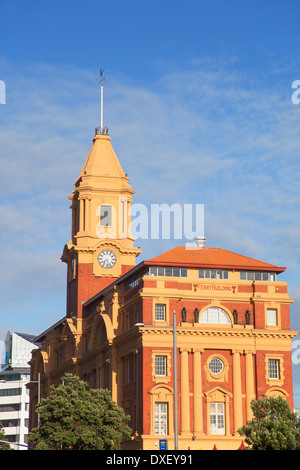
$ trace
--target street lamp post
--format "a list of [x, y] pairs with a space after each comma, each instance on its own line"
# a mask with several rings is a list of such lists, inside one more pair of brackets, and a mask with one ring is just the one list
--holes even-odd
[[174, 434], [175, 450], [178, 450], [178, 419], [177, 398], [177, 329], [176, 312], [174, 309], [173, 318], [173, 369], [174, 391]]

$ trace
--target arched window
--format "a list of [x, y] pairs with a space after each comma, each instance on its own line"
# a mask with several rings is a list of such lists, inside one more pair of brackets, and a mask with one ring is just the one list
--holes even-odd
[[210, 307], [203, 312], [200, 317], [199, 323], [228, 324], [232, 323], [231, 322], [229, 315], [222, 309], [217, 307]]

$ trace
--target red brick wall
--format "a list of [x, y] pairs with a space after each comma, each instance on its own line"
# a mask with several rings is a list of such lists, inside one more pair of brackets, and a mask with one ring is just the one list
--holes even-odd
[[143, 434], [150, 434], [151, 406], [151, 396], [149, 393], [153, 386], [155, 385], [152, 379], [152, 348], [144, 347], [143, 350], [143, 389], [142, 393], [143, 399]]
[[70, 315], [72, 313], [79, 318], [83, 317], [82, 316], [82, 303], [88, 300], [110, 284], [117, 278], [109, 277], [98, 277], [93, 274], [93, 263], [80, 263], [77, 270], [76, 279], [68, 283], [68, 296], [67, 315]]
[[289, 352], [275, 351], [257, 351], [256, 356], [256, 363], [257, 385], [257, 398], [262, 398], [264, 395], [271, 387], [266, 380], [266, 376], [265, 355], [270, 353], [275, 355], [277, 354], [283, 357], [283, 367], [284, 383], [279, 387], [284, 389], [288, 394], [287, 400], [293, 409], [293, 399], [292, 376], [292, 366], [291, 355]]
[[281, 328], [284, 329], [290, 330], [290, 312], [289, 305], [287, 304], [281, 304], [280, 308], [281, 318]]
[[143, 298], [142, 310], [142, 322], [147, 325], [153, 324], [153, 299], [151, 298]]
[[209, 305], [209, 302], [205, 301], [194, 301], [176, 300], [170, 299], [169, 304], [169, 309], [171, 318], [170, 320], [172, 323], [172, 317], [171, 313], [172, 315], [175, 309], [176, 314], [177, 324], [181, 322], [181, 311], [185, 306], [186, 310], [186, 322], [193, 323], [194, 321], [194, 312], [197, 307], [199, 311], [207, 305]]
[[222, 306], [228, 309], [232, 314], [234, 310], [237, 310], [238, 314], [237, 319], [237, 324], [245, 325], [246, 323], [246, 318], [245, 313], [246, 315], [246, 310], [248, 310], [250, 314], [250, 323], [252, 326], [254, 321], [253, 314], [253, 305], [254, 304], [250, 303], [223, 302], [220, 306], [222, 309]]
[[254, 313], [254, 327], [258, 329], [264, 329], [265, 327], [265, 307], [264, 303], [258, 302], [254, 302], [254, 307], [253, 305]]

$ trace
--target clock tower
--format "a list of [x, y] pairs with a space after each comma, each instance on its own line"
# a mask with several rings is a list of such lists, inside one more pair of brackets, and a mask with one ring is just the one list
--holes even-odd
[[83, 318], [82, 303], [92, 297], [134, 266], [136, 258], [142, 250], [134, 247], [134, 240], [130, 232], [130, 208], [134, 192], [129, 184], [129, 179], [123, 170], [113, 149], [107, 129], [97, 128], [91, 149], [79, 177], [75, 183], [73, 193], [69, 198], [71, 202], [72, 220], [71, 238], [64, 248], [61, 260], [68, 265], [67, 288], [67, 317]]

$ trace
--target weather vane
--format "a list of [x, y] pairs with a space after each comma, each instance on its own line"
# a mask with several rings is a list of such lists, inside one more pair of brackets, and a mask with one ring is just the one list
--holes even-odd
[[99, 79], [97, 76], [96, 81], [100, 84], [101, 98], [101, 118], [100, 129], [96, 128], [96, 133], [98, 133], [100, 131], [100, 133], [104, 133], [103, 122], [103, 82], [109, 82], [105, 79], [104, 74], [105, 70], [100, 68], [100, 72]]

